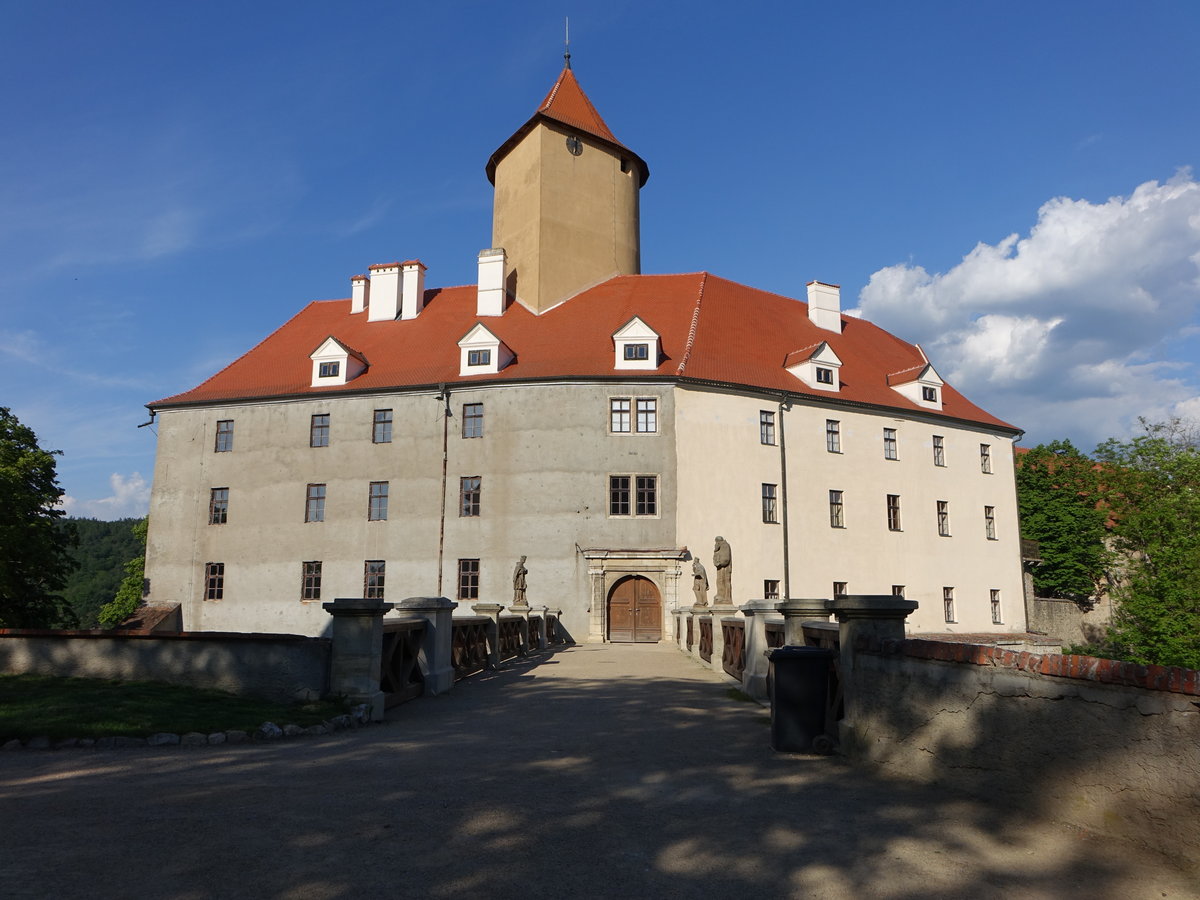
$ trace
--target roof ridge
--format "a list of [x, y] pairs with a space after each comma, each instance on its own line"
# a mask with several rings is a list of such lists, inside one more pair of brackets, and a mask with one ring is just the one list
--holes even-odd
[[676, 371], [676, 375], [683, 375], [690, 357], [697, 333], [699, 317], [708, 275], [707, 271], [701, 271], [700, 284], [684, 351]]

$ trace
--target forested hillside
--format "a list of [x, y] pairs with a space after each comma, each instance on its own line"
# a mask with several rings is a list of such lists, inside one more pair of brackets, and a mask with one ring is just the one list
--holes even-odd
[[78, 618], [80, 628], [98, 628], [98, 616], [101, 606], [112, 601], [125, 574], [124, 565], [128, 560], [142, 552], [142, 547], [131, 528], [139, 519], [130, 518], [113, 521], [102, 521], [90, 519], [65, 519], [73, 524], [78, 534], [78, 544], [70, 553], [80, 566], [69, 575], [62, 596]]

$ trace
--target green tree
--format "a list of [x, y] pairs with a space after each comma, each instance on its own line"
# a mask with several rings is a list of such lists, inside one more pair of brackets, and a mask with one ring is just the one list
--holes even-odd
[[101, 607], [112, 601], [125, 575], [125, 563], [132, 557], [142, 552], [141, 545], [130, 529], [138, 519], [130, 518], [107, 521], [85, 518], [70, 518], [60, 521], [60, 527], [73, 527], [78, 535], [78, 543], [72, 554], [79, 567], [69, 575], [62, 595], [83, 628], [98, 628], [98, 617]]
[[1118, 657], [1135, 662], [1200, 668], [1200, 449], [1195, 426], [1177, 419], [1164, 423], [1141, 422], [1145, 434], [1124, 442], [1111, 439], [1097, 448], [1097, 456], [1104, 464], [1103, 478], [1114, 521], [1116, 545], [1123, 556], [1123, 576], [1114, 591], [1117, 606], [1107, 639]]
[[1095, 462], [1075, 448], [1069, 441], [1055, 441], [1048, 444], [1041, 444], [1020, 455], [1016, 475], [1022, 537], [1038, 541], [1043, 561], [1032, 570], [1037, 596], [1074, 600], [1080, 604], [1090, 604], [1104, 588], [1109, 556], [1105, 546], [1107, 513], [1100, 503], [1099, 475]]
[[23, 628], [70, 627], [75, 620], [59, 594], [74, 563], [69, 553], [76, 540], [73, 529], [58, 526], [65, 513], [57, 506], [63, 493], [57, 482], [55, 451], [43, 450], [39, 445], [35, 433], [16, 418], [8, 408], [0, 407], [0, 626]]
[[145, 559], [145, 550], [148, 526], [148, 516], [132, 524], [131, 531], [140, 544], [141, 553], [126, 562], [124, 566], [126, 574], [119, 587], [113, 600], [102, 607], [97, 618], [103, 627], [114, 627], [133, 615], [141, 603], [144, 585]]

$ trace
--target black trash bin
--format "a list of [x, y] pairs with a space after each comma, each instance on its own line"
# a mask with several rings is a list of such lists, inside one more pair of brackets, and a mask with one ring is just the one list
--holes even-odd
[[826, 714], [830, 668], [837, 651], [823, 648], [802, 646], [786, 646], [771, 650], [769, 654], [770, 669], [771, 745], [775, 751], [830, 753], [833, 743], [826, 735]]

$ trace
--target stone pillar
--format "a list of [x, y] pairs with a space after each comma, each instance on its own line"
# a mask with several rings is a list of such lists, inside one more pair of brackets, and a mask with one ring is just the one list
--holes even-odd
[[514, 604], [507, 608], [510, 615], [521, 620], [521, 636], [520, 647], [518, 652], [520, 656], [525, 656], [532, 649], [530, 639], [530, 620], [531, 610], [528, 605], [520, 605]]
[[549, 610], [548, 606], [535, 606], [531, 608], [533, 614], [539, 617], [536, 623], [531, 622], [530, 649], [545, 649], [548, 645], [547, 629]]
[[839, 741], [850, 753], [857, 749], [855, 722], [855, 642], [862, 637], [880, 640], [905, 639], [905, 619], [919, 607], [917, 601], [890, 595], [845, 595], [826, 601], [826, 608], [835, 615], [839, 626], [839, 672], [844, 698], [845, 715], [840, 725]]
[[333, 618], [330, 675], [330, 693], [344, 697], [354, 704], [369, 704], [373, 721], [383, 721], [385, 706], [379, 680], [382, 660], [382, 617], [395, 606], [380, 600], [356, 598], [339, 598], [321, 605]]
[[725, 617], [734, 615], [738, 611], [736, 606], [728, 605], [718, 606], [714, 604], [711, 610], [713, 633], [713, 647], [711, 663], [712, 668], [721, 675], [725, 675], [723, 666], [724, 644], [724, 634], [722, 626], [722, 621]]
[[775, 608], [785, 616], [785, 646], [803, 646], [805, 642], [802, 625], [804, 621], [829, 621], [830, 612], [826, 607], [827, 600], [823, 598], [795, 598], [776, 603]]
[[499, 616], [504, 607], [497, 603], [475, 603], [471, 608], [478, 615], [486, 616], [491, 620], [487, 625], [488, 641], [488, 659], [487, 668], [498, 669], [500, 663]]
[[452, 663], [453, 623], [453, 611], [459, 604], [444, 597], [411, 597], [401, 601], [397, 608], [401, 613], [420, 616], [425, 619], [426, 625], [422, 639], [419, 662], [425, 682], [425, 692], [434, 696], [448, 691], [453, 687], [455, 674]]
[[765, 699], [767, 695], [767, 679], [769, 668], [769, 662], [767, 658], [766, 623], [767, 614], [775, 611], [775, 601], [763, 600], [753, 600], [740, 608], [746, 620], [745, 625], [746, 633], [745, 666], [743, 673], [743, 690], [750, 696], [757, 699]]

